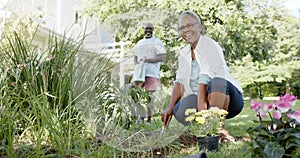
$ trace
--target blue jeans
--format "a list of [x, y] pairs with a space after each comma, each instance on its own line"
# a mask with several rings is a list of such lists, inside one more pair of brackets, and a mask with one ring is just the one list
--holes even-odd
[[186, 109], [193, 108], [197, 109], [197, 95], [193, 94], [190, 95], [178, 101], [175, 106], [173, 112], [173, 114], [176, 120], [184, 125], [189, 125], [189, 122], [185, 121], [186, 115], [185, 117], [185, 113]]
[[[227, 95], [229, 95], [230, 99], [228, 107], [228, 114], [225, 119], [229, 119], [234, 117], [239, 114], [242, 110], [244, 106], [243, 96], [242, 95], [234, 85], [233, 85], [228, 81], [222, 78], [214, 78], [212, 79], [211, 79], [207, 86], [207, 90], [206, 88], [207, 95], [214, 91], [218, 91], [223, 93]], [[193, 94], [192, 94], [178, 101], [175, 106], [173, 112], [173, 114], [176, 120], [184, 125], [189, 125], [189, 122], [185, 121], [186, 116], [185, 115], [185, 110], [189, 108], [193, 108], [197, 109], [197, 95]]]
[[244, 102], [242, 94], [238, 90], [237, 88], [228, 81], [222, 78], [220, 78], [216, 77], [216, 78], [211, 79], [206, 88], [207, 95], [214, 91], [218, 91], [224, 93], [224, 94], [229, 95], [230, 99], [228, 107], [228, 113], [226, 117], [226, 119], [229, 119], [234, 117], [239, 114], [242, 110], [244, 106]]

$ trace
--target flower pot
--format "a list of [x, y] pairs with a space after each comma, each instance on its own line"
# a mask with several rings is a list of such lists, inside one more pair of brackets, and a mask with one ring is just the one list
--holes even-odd
[[219, 136], [218, 135], [216, 136], [209, 136], [201, 137], [197, 137], [198, 142], [199, 150], [200, 151], [205, 149], [209, 151], [215, 151], [213, 150], [217, 151], [218, 149], [219, 140]]

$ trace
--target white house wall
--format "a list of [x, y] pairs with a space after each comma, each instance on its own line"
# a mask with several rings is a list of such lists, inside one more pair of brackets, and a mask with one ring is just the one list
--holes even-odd
[[[86, 17], [80, 15], [80, 7], [83, 1], [84, 0], [11, 0], [12, 4], [10, 9], [17, 14], [27, 14], [32, 13], [37, 15], [36, 19], [42, 26], [39, 32], [39, 36], [47, 39], [49, 31], [52, 31], [56, 33], [61, 35], [65, 35], [68, 37], [75, 38], [84, 33], [89, 35], [86, 39], [84, 44], [84, 48], [90, 49], [90, 51], [94, 51], [99, 52], [101, 49], [101, 43], [106, 42], [112, 42], [109, 32], [107, 31], [92, 18]], [[78, 16], [76, 21], [76, 12]], [[42, 40], [41, 42], [45, 42], [46, 40]], [[47, 44], [39, 44], [45, 46]], [[42, 38], [36, 38], [39, 40]]]
[[[110, 43], [114, 43], [113, 39], [108, 31], [102, 26], [98, 24], [96, 20], [92, 17], [85, 17], [80, 14], [81, 10], [80, 9], [83, 0], [11, 0], [12, 4], [10, 10], [18, 15], [25, 14], [36, 14], [36, 21], [41, 24], [35, 38], [34, 44], [41, 50], [44, 48], [47, 48], [49, 32], [53, 32], [59, 35], [65, 35], [70, 38], [77, 39], [78, 36], [86, 33], [87, 36], [85, 42], [84, 40], [83, 48], [91, 52], [94, 52], [98, 54], [105, 53], [103, 49], [108, 48], [104, 46], [110, 45]], [[127, 59], [124, 55], [120, 56], [120, 55], [115, 57], [120, 64], [115, 70], [118, 75], [121, 87], [124, 84], [124, 67], [126, 64]], [[119, 50], [116, 55], [120, 54], [124, 54], [124, 52]], [[111, 78], [117, 78], [117, 75], [116, 75]]]

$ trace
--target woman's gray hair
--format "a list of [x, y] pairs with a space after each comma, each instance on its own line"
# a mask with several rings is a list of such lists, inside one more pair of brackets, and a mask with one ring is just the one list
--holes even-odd
[[183, 16], [187, 15], [191, 16], [195, 18], [200, 25], [201, 23], [202, 29], [200, 33], [203, 35], [207, 34], [206, 33], [205, 27], [203, 22], [200, 16], [201, 15], [199, 15], [196, 13], [192, 11], [185, 11], [181, 13], [178, 19], [179, 22], [181, 20]]

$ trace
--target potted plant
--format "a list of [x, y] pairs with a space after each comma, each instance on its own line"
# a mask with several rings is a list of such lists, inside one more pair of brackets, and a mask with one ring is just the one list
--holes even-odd
[[300, 119], [300, 109], [293, 111], [292, 109], [296, 102], [297, 97], [287, 94], [283, 96], [280, 96], [279, 101], [274, 100], [273, 104], [267, 103], [264, 104], [258, 101], [251, 100], [251, 109], [257, 113], [258, 121], [254, 121], [258, 123], [258, 126], [254, 127], [250, 127], [247, 131], [250, 136], [252, 141], [251, 145], [253, 149], [253, 153], [255, 157], [270, 157], [275, 158], [288, 157], [292, 157], [292, 155], [298, 157], [300, 156], [300, 125], [299, 127]]
[[187, 109], [185, 112], [186, 117], [186, 121], [190, 122], [190, 124], [188, 128], [190, 132], [197, 137], [198, 140], [199, 150], [201, 150], [205, 148], [208, 150], [217, 150], [218, 148], [219, 138], [218, 131], [223, 127], [225, 120], [225, 118], [228, 112], [226, 110], [220, 109], [217, 107], [211, 107], [210, 109], [206, 110], [202, 110], [198, 112], [194, 109]]

